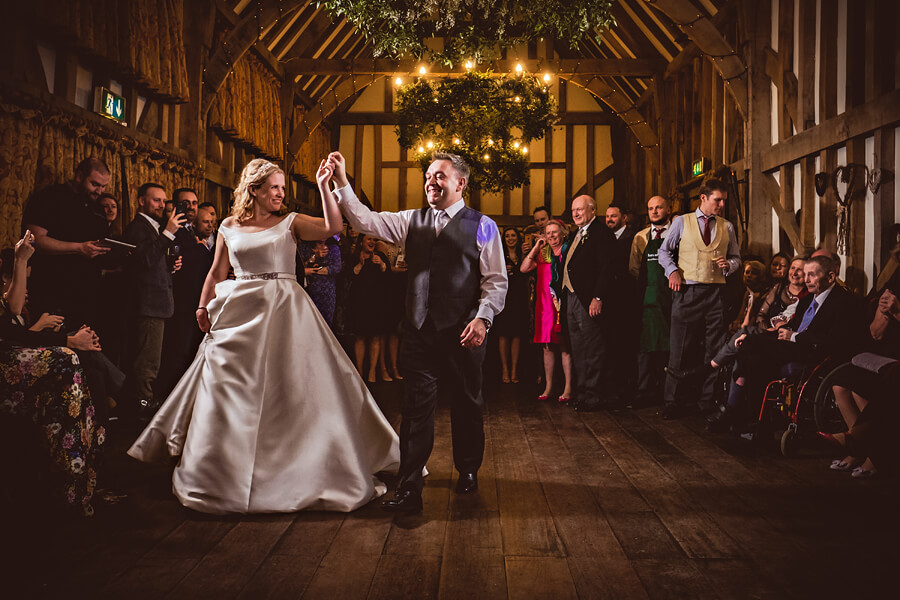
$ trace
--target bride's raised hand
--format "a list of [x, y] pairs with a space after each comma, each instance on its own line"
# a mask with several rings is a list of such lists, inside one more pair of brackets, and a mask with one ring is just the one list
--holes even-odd
[[328, 162], [332, 165], [335, 183], [339, 188], [344, 187], [349, 184], [346, 174], [346, 163], [345, 159], [340, 152], [332, 152], [328, 157]]
[[320, 187], [327, 186], [328, 182], [331, 180], [333, 172], [333, 168], [330, 162], [324, 159], [320, 163], [320, 165], [316, 173], [316, 178]]

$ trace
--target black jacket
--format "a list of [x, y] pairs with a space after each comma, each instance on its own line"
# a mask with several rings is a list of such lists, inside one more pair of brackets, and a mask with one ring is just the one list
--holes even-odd
[[[836, 283], [832, 290], [817, 312], [806, 330], [796, 335], [795, 342], [799, 350], [819, 360], [828, 356], [841, 357], [849, 357], [860, 349], [866, 338], [867, 327], [866, 312], [863, 299], [852, 294]], [[786, 327], [796, 332], [799, 328], [804, 314], [814, 298], [814, 294], [809, 294], [800, 300], [792, 319]]]
[[621, 252], [617, 249], [615, 235], [608, 229], [600, 218], [595, 218], [588, 229], [587, 236], [583, 238], [573, 252], [574, 234], [570, 237], [569, 249], [563, 263], [568, 260], [568, 275], [575, 293], [584, 306], [588, 307], [593, 298], [598, 298], [605, 303], [613, 299], [615, 292], [616, 274]]
[[172, 316], [174, 309], [173, 286], [172, 276], [167, 261], [167, 252], [175, 243], [168, 237], [157, 232], [142, 214], [137, 214], [125, 230], [123, 236], [124, 241], [136, 245], [126, 266], [126, 271], [128, 275], [130, 296], [128, 305], [130, 314], [143, 317], [166, 318]]

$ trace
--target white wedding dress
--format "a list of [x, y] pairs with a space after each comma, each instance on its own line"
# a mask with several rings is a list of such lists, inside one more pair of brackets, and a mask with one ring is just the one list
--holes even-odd
[[353, 511], [385, 492], [385, 487], [374, 475], [380, 472], [396, 472], [399, 464], [398, 438], [315, 306], [294, 277], [296, 245], [290, 226], [295, 216], [293, 212], [274, 227], [253, 233], [220, 227], [237, 280], [226, 280], [216, 285], [216, 297], [208, 304], [211, 331], [204, 339], [193, 362], [162, 407], [127, 453], [146, 462], [181, 456], [173, 475], [173, 492], [185, 507], [212, 514], [290, 512], [303, 509]]

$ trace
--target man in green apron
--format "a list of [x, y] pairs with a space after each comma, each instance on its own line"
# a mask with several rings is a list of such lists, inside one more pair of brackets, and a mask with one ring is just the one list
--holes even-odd
[[669, 351], [669, 334], [672, 297], [664, 271], [658, 261], [658, 251], [665, 238], [671, 223], [671, 209], [669, 201], [661, 196], [653, 196], [648, 201], [648, 214], [651, 225], [636, 234], [632, 242], [629, 264], [629, 272], [638, 282], [638, 297], [642, 298], [638, 361], [638, 389], [631, 407], [655, 404], [661, 402]]

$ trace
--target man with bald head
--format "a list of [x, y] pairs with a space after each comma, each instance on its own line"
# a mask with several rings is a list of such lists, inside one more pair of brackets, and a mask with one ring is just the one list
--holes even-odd
[[606, 226], [595, 218], [595, 205], [592, 197], [584, 195], [573, 199], [571, 209], [573, 220], [578, 229], [573, 236], [564, 260], [563, 281], [564, 297], [573, 364], [573, 398], [576, 410], [590, 411], [619, 403], [609, 365], [612, 319], [610, 303], [613, 294], [616, 269], [616, 237]]
[[658, 253], [671, 224], [671, 207], [669, 201], [661, 196], [653, 196], [648, 201], [647, 206], [650, 226], [638, 232], [632, 241], [629, 264], [629, 273], [637, 281], [638, 299], [641, 303], [641, 312], [638, 359], [638, 387], [633, 406], [653, 404], [661, 401], [669, 350], [669, 332], [672, 301], [667, 279], [658, 259]]

